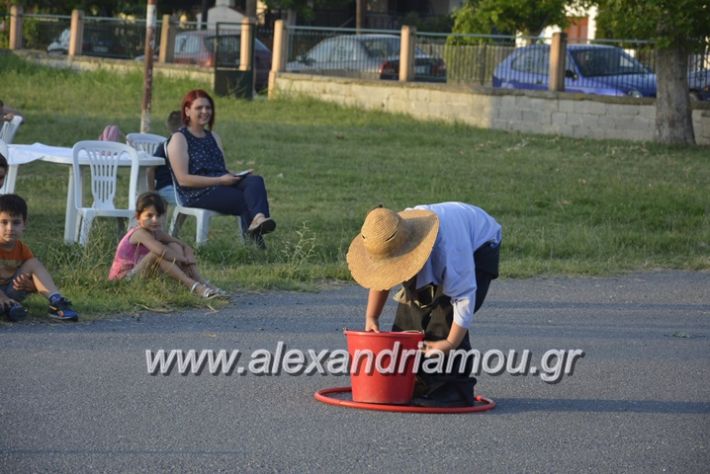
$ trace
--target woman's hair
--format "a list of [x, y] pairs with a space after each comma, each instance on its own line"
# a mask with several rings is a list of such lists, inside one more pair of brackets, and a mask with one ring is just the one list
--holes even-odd
[[200, 98], [204, 98], [208, 100], [212, 109], [212, 113], [210, 118], [209, 125], [210, 131], [213, 127], [216, 113], [215, 108], [214, 102], [211, 96], [205, 91], [201, 89], [195, 89], [188, 92], [185, 96], [182, 101], [181, 114], [182, 121], [185, 126], [189, 126], [189, 119], [185, 113], [185, 109], [191, 107], [192, 103], [196, 100]]
[[156, 192], [147, 192], [138, 196], [136, 203], [136, 214], [139, 215], [148, 207], [153, 206], [160, 217], [167, 212], [167, 205], [164, 199]]

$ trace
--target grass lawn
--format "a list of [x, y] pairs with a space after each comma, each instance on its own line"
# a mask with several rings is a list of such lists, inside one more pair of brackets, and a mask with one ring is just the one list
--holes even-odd
[[[218, 218], [212, 224], [209, 244], [198, 251], [202, 269], [214, 281], [227, 289], [312, 288], [325, 281], [350, 279], [344, 256], [367, 211], [380, 203], [395, 209], [422, 203], [456, 200], [478, 204], [498, 219], [504, 229], [501, 272], [504, 277], [547, 275], [603, 274], [661, 268], [710, 269], [710, 241], [709, 208], [710, 158], [707, 148], [672, 148], [649, 143], [582, 140], [477, 129], [468, 126], [416, 121], [404, 116], [356, 110], [310, 100], [244, 101], [216, 97], [216, 130], [223, 139], [229, 167], [235, 170], [251, 167], [265, 177], [278, 230], [267, 238], [269, 249], [264, 253], [240, 244], [232, 219]], [[16, 191], [28, 200], [31, 214], [25, 239], [83, 314], [133, 311], [143, 307], [167, 309], [201, 303], [170, 281], [107, 283], [106, 278], [117, 239], [113, 220], [97, 225], [87, 249], [63, 245], [63, 229], [68, 169], [39, 161], [20, 168]], [[71, 146], [78, 140], [96, 138], [107, 123], [117, 123], [125, 133], [139, 131], [143, 74], [117, 75], [103, 71], [82, 74], [31, 65], [11, 55], [0, 55], [0, 98], [23, 113], [25, 120], [14, 142]], [[153, 97], [153, 132], [165, 134], [164, 119], [189, 88], [209, 86], [187, 80], [155, 77]], [[190, 222], [180, 235], [191, 243], [195, 232]], [[29, 305], [44, 308], [44, 301], [34, 297]]]

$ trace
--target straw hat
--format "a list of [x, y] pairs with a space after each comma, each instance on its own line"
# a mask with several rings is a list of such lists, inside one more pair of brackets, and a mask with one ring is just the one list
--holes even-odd
[[349, 248], [347, 260], [350, 271], [356, 282], [366, 288], [378, 290], [387, 290], [413, 277], [423, 266], [431, 253], [439, 228], [439, 220], [435, 213], [425, 210], [408, 210], [397, 213], [385, 208], [376, 208], [367, 215], [359, 235], [354, 238]]

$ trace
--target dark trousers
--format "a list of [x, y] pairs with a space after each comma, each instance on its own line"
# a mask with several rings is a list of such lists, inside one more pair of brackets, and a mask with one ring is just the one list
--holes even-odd
[[254, 216], [259, 213], [263, 213], [266, 217], [270, 217], [267, 194], [263, 177], [256, 175], [248, 175], [233, 186], [218, 186], [191, 202], [189, 206], [212, 210], [224, 214], [241, 216], [242, 230], [246, 231]]
[[[446, 339], [453, 324], [453, 307], [449, 297], [440, 293], [439, 289], [435, 289], [433, 302], [423, 307], [412, 304], [399, 304], [396, 313], [395, 320], [392, 330], [397, 331], [415, 330], [424, 331], [426, 340], [432, 341]], [[499, 246], [493, 246], [486, 244], [477, 250], [473, 256], [476, 268], [476, 280], [477, 286], [475, 307], [474, 312], [478, 311], [486, 297], [491, 281], [498, 277], [499, 265]], [[457, 349], [471, 350], [471, 346], [467, 332]], [[470, 374], [471, 370], [468, 366], [466, 375]], [[464, 375], [463, 371], [458, 374]]]

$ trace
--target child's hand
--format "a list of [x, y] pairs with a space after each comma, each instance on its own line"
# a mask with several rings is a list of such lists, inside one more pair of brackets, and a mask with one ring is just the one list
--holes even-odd
[[16, 291], [30, 292], [31, 293], [37, 291], [36, 287], [32, 278], [30, 274], [21, 274], [13, 279], [13, 289]]
[[13, 304], [17, 302], [16, 301], [8, 297], [4, 292], [0, 291], [0, 308], [4, 309], [7, 308]]
[[185, 245], [183, 248], [185, 263], [189, 265], [193, 265], [197, 263], [194, 253], [193, 249], [190, 247]]
[[435, 341], [424, 341], [421, 348], [424, 352], [425, 357], [429, 357], [433, 356], [437, 352], [442, 352], [446, 354], [455, 347], [448, 341], [445, 339]]

